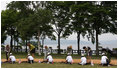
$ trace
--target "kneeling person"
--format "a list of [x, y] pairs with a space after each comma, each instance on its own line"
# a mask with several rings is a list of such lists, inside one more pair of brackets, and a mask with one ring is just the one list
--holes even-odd
[[108, 59], [106, 55], [105, 57], [105, 53], [102, 53], [101, 62], [101, 64], [106, 66], [109, 65], [109, 60]]
[[86, 57], [85, 57], [83, 53], [81, 56], [81, 62], [78, 64], [82, 65], [86, 65], [87, 61]]
[[72, 57], [70, 53], [68, 53], [66, 59], [66, 63], [72, 64], [73, 62], [73, 61]]
[[47, 58], [47, 62], [53, 64], [53, 59], [51, 55], [49, 54], [51, 53], [48, 53]]
[[34, 59], [29, 53], [27, 59], [28, 59], [28, 63], [32, 64], [33, 62], [34, 64]]
[[15, 56], [11, 55], [13, 54], [11, 52], [9, 58], [11, 63], [14, 64], [16, 60]]

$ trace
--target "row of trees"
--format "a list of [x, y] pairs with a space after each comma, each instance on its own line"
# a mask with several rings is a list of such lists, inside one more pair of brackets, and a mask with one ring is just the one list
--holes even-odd
[[[62, 38], [66, 38], [74, 32], [77, 33], [78, 52], [79, 55], [80, 45], [80, 35], [84, 36], [83, 37], [87, 36], [88, 40], [90, 39], [92, 43], [96, 43], [96, 49], [97, 53], [96, 53], [98, 56], [98, 45], [99, 47], [98, 35], [100, 35], [104, 33], [109, 33], [117, 34], [117, 1], [103, 1], [99, 2], [95, 1], [72, 1], [13, 1], [7, 5], [7, 9], [3, 11], [2, 10], [1, 19], [2, 17], [1, 22], [2, 22], [1, 27], [2, 28], [1, 35], [2, 36], [1, 41], [3, 43], [7, 36], [5, 35], [9, 35], [11, 38], [11, 43], [10, 41], [11, 49], [12, 49], [13, 44], [13, 39], [18, 42], [19, 38], [20, 38], [27, 43], [30, 40], [34, 37], [37, 39], [38, 43], [38, 49], [40, 49], [40, 39], [42, 39], [43, 42], [45, 38], [48, 37], [51, 39], [55, 40], [56, 38], [54, 34], [55, 32], [58, 37], [58, 54], [60, 54], [60, 39]], [[39, 51], [39, 56], [40, 54], [40, 50]], [[27, 50], [27, 45], [26, 48]]]

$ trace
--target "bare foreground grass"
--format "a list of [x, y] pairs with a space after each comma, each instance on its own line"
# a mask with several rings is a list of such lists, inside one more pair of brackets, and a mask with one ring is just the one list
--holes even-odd
[[71, 64], [57, 63], [52, 64], [42, 63], [32, 63], [34, 64], [24, 63], [19, 64], [17, 63], [13, 64], [7, 63], [2, 63], [1, 66], [3, 68], [117, 68], [117, 65], [111, 66], [107, 67], [109, 66], [103, 66], [96, 64], [94, 66], [88, 65], [83, 65], [85, 66], [79, 65], [76, 63], [77, 64], [72, 64], [71, 66]]

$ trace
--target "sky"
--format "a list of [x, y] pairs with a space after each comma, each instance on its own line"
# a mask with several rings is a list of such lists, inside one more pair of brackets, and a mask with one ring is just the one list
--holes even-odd
[[[106, 33], [106, 34], [99, 35], [99, 41], [103, 41], [112, 40], [116, 40], [117, 42], [117, 35], [114, 35], [110, 33]], [[8, 3], [12, 2], [9, 0], [8, 0], [2, 0], [1, 3], [1, 11], [6, 9], [7, 2]], [[67, 40], [77, 40], [77, 35], [78, 34], [74, 33], [68, 37]], [[84, 41], [88, 41], [87, 38], [83, 38], [81, 35], [81, 40]]]

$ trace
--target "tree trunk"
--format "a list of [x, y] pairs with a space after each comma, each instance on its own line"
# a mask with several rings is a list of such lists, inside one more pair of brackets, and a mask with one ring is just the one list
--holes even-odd
[[18, 39], [17, 41], [17, 53], [18, 51]]
[[40, 29], [38, 32], [38, 54], [41, 55], [40, 48]]
[[27, 38], [26, 40], [26, 54], [27, 52]]
[[18, 51], [18, 30], [17, 32], [17, 53]]
[[98, 46], [98, 31], [96, 29], [96, 55], [99, 55]]
[[42, 40], [42, 53], [43, 53], [44, 41], [44, 37]]
[[14, 39], [14, 47], [15, 45], [15, 37]]
[[78, 50], [78, 56], [80, 53], [80, 32], [77, 32], [77, 38]]
[[11, 51], [9, 52], [12, 52], [13, 46], [12, 44], [13, 40], [13, 36], [11, 35], [10, 45], [11, 47]]
[[58, 54], [60, 54], [60, 33], [58, 36]]
[[14, 52], [15, 50], [15, 36], [14, 39], [14, 46], [13, 44], [14, 48]]

